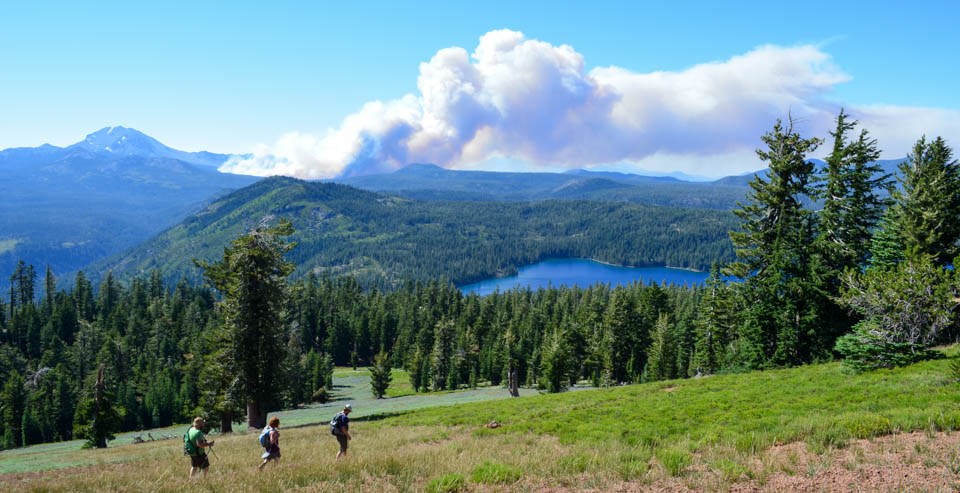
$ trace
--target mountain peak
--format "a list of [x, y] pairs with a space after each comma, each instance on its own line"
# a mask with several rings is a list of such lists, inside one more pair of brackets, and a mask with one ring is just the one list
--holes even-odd
[[134, 129], [118, 126], [103, 128], [86, 136], [85, 140], [75, 145], [77, 145], [95, 152], [105, 152], [120, 155], [147, 155], [162, 154], [169, 149], [158, 141]]
[[68, 147], [68, 151], [81, 150], [99, 155], [120, 158], [133, 157], [174, 159], [197, 165], [216, 167], [224, 163], [230, 156], [206, 152], [185, 152], [168, 147], [157, 140], [135, 129], [121, 126], [112, 126], [103, 128], [87, 135], [84, 140]]

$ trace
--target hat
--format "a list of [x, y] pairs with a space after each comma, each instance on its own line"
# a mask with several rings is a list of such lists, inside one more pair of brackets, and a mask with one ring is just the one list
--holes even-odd
[[348, 403], [344, 405], [344, 410], [351, 410], [352, 412], [352, 408], [351, 404]]

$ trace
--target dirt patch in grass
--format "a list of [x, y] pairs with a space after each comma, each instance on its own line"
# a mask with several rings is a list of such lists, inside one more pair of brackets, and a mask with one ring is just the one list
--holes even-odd
[[717, 471], [698, 464], [691, 467], [688, 473], [680, 477], [666, 477], [652, 468], [649, 477], [627, 482], [617, 482], [589, 487], [586, 480], [578, 485], [559, 485], [533, 481], [526, 484], [524, 489], [540, 493], [587, 492], [613, 491], [618, 492], [678, 492], [721, 491], [738, 493], [769, 492], [841, 492], [960, 491], [960, 433], [947, 433], [930, 434], [919, 432], [886, 436], [872, 439], [851, 441], [845, 448], [831, 450], [823, 455], [813, 454], [803, 442], [772, 447], [760, 456], [749, 459], [749, 474], [732, 483], [721, 479]]
[[916, 432], [852, 441], [845, 447], [820, 456], [810, 453], [805, 444], [792, 444], [774, 447], [764, 454], [764, 460], [774, 467], [785, 465], [767, 476], [764, 484], [754, 481], [735, 485], [730, 491], [877, 491], [957, 491], [960, 486], [960, 461], [958, 457], [960, 434], [931, 434]]

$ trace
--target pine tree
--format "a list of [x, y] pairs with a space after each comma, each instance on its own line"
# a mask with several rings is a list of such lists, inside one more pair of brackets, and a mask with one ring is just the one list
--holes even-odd
[[113, 433], [119, 429], [122, 416], [122, 410], [117, 408], [114, 401], [114, 394], [108, 387], [105, 373], [106, 365], [101, 364], [88, 394], [82, 397], [77, 408], [74, 424], [74, 436], [86, 440], [86, 447], [106, 448], [108, 441], [114, 438]]
[[281, 365], [285, 356], [284, 334], [286, 325], [284, 312], [288, 300], [287, 277], [294, 269], [293, 264], [285, 260], [283, 255], [295, 246], [282, 240], [294, 232], [291, 223], [284, 219], [276, 226], [268, 228], [263, 225], [236, 239], [224, 251], [222, 260], [214, 264], [198, 262], [199, 266], [205, 269], [204, 275], [224, 296], [223, 304], [224, 323], [229, 341], [229, 350], [225, 355], [237, 371], [238, 393], [246, 402], [248, 428], [261, 428], [265, 426], [267, 413], [279, 404], [280, 393], [283, 388]]
[[45, 273], [45, 280], [44, 284], [45, 286], [44, 309], [45, 314], [49, 315], [52, 311], [56, 293], [56, 279], [50, 266], [47, 265]]
[[823, 207], [819, 214], [818, 249], [825, 258], [825, 267], [830, 270], [834, 288], [839, 287], [839, 276], [845, 268], [860, 268], [866, 261], [871, 233], [889, 202], [883, 195], [892, 192], [891, 174], [885, 174], [876, 161], [880, 156], [876, 140], [870, 138], [867, 130], [862, 130], [857, 140], [850, 142], [846, 134], [854, 129], [858, 122], [848, 120], [848, 115], [841, 111], [837, 118], [836, 129], [831, 132], [834, 147], [826, 159], [825, 174], [817, 191], [817, 197], [823, 200]]
[[572, 363], [570, 351], [564, 329], [558, 328], [552, 332], [550, 336], [545, 339], [541, 359], [541, 387], [552, 393], [560, 392], [567, 389], [570, 384], [570, 375], [572, 371]]
[[658, 319], [653, 332], [651, 344], [647, 352], [648, 356], [645, 374], [647, 381], [655, 381], [676, 378], [676, 351], [675, 338], [673, 332], [674, 328], [667, 314], [661, 314]]
[[695, 335], [694, 352], [690, 369], [690, 373], [697, 374], [712, 374], [720, 370], [725, 357], [725, 349], [728, 343], [736, 321], [731, 290], [726, 285], [721, 276], [718, 263], [713, 264], [700, 305], [698, 316], [695, 322]]
[[447, 390], [449, 387], [449, 377], [453, 356], [454, 326], [451, 320], [444, 319], [437, 322], [434, 327], [434, 344], [431, 356], [431, 366], [433, 390]]
[[805, 159], [820, 143], [819, 138], [805, 139], [794, 131], [792, 120], [785, 128], [779, 120], [773, 130], [762, 137], [767, 149], [757, 151], [758, 157], [769, 165], [768, 179], [756, 175], [750, 183], [749, 202], [733, 212], [742, 220], [741, 230], [729, 233], [739, 261], [729, 266], [732, 273], [745, 279], [741, 293], [745, 296], [744, 305], [750, 308], [741, 325], [741, 356], [748, 367], [755, 367], [799, 364], [829, 351], [833, 343], [823, 344], [817, 332], [821, 327], [824, 296], [819, 287], [820, 275], [816, 271], [817, 264], [813, 257], [814, 217], [802, 204], [812, 194], [813, 163]]
[[[636, 307], [636, 303], [630, 292], [624, 288], [619, 287], [614, 290], [609, 302], [609, 306], [604, 316], [603, 321], [605, 331], [606, 355], [604, 366], [605, 373], [608, 373], [612, 383], [621, 383], [632, 379], [637, 376], [637, 369], [642, 368], [644, 362], [630, 359], [634, 352], [634, 347], [638, 340], [645, 339], [646, 335], [639, 333], [643, 331], [639, 314]], [[628, 373], [628, 364], [631, 360], [635, 363], [634, 374]]]
[[953, 157], [953, 151], [940, 136], [928, 144], [924, 137], [917, 142], [907, 160], [899, 166], [901, 187], [894, 195], [895, 204], [892, 216], [894, 227], [902, 242], [905, 252], [932, 255], [939, 265], [948, 265], [960, 252], [960, 223], [957, 219], [960, 215], [960, 167]]
[[15, 311], [18, 307], [33, 303], [36, 274], [33, 266], [25, 264], [23, 260], [20, 260], [10, 278], [10, 301], [9, 306], [11, 319], [14, 317]]
[[8, 374], [0, 395], [0, 418], [3, 430], [2, 443], [2, 448], [14, 448], [22, 445], [22, 419], [27, 403], [27, 394], [24, 388], [22, 375], [15, 370]]
[[383, 398], [392, 380], [392, 370], [390, 362], [390, 358], [388, 354], [384, 352], [380, 352], [374, 358], [373, 364], [370, 368], [371, 378], [371, 389], [374, 396], [378, 399]]

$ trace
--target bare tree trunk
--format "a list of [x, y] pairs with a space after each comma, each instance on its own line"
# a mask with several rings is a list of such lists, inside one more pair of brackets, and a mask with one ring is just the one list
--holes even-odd
[[519, 397], [518, 382], [518, 377], [516, 368], [511, 368], [508, 374], [508, 390], [510, 395], [514, 397]]
[[106, 440], [105, 423], [102, 422], [102, 415], [101, 411], [102, 407], [105, 403], [103, 401], [105, 385], [104, 381], [105, 377], [105, 365], [101, 364], [99, 368], [94, 395], [94, 417], [93, 430], [96, 448], [107, 448]]
[[220, 417], [220, 433], [233, 433], [232, 427], [233, 417], [232, 412], [223, 412]]
[[265, 427], [266, 423], [266, 416], [263, 411], [263, 407], [261, 403], [257, 401], [252, 401], [247, 403], [247, 417], [248, 429], [261, 429]]

